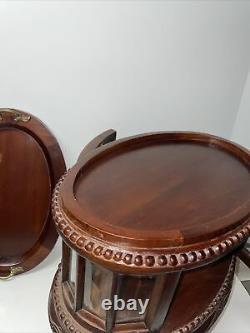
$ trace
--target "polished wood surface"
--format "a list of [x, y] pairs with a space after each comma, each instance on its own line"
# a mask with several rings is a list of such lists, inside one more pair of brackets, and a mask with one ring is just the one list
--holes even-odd
[[143, 273], [197, 267], [217, 259], [243, 243], [250, 234], [250, 156], [247, 150], [233, 143], [211, 135], [191, 132], [168, 132], [139, 135], [103, 144], [91, 144], [81, 153], [80, 158], [74, 167], [70, 169], [57, 192], [57, 196], [54, 201], [55, 207], [55, 219], [59, 232], [66, 238], [66, 242], [76, 250], [98, 263], [117, 270], [131, 271], [135, 269]]
[[[231, 287], [234, 269], [235, 258], [229, 256], [207, 266], [186, 272], [182, 275], [171, 307], [166, 320], [162, 328], [161, 333], [173, 332], [175, 330], [179, 327], [188, 326], [190, 331], [197, 329], [202, 324], [202, 320], [207, 319], [217, 311], [222, 310], [225, 304], [224, 303], [229, 295]], [[211, 312], [206, 314], [206, 315], [203, 319], [202, 317], [211, 305]], [[198, 317], [198, 321], [195, 325], [195, 318]], [[224, 292], [218, 293], [224, 289]]]
[[16, 266], [21, 267], [23, 271], [29, 270], [40, 262], [49, 252], [57, 239], [57, 235], [51, 218], [50, 207], [51, 196], [56, 182], [65, 170], [65, 166], [61, 151], [55, 139], [46, 127], [36, 118], [32, 115], [15, 110], [0, 109], [1, 118], [0, 123], [0, 230], [0, 275], [8, 274], [11, 268]]
[[[49, 301], [49, 317], [53, 332], [90, 332], [98, 333], [109, 332], [205, 333], [212, 326], [224, 307], [230, 294], [235, 264], [235, 255], [250, 234], [250, 156], [247, 150], [231, 142], [211, 135], [198, 133], [173, 132], [146, 134], [115, 141], [115, 132], [111, 130], [100, 135], [83, 149], [77, 162], [59, 182], [54, 192], [52, 210], [56, 226], [63, 239], [62, 273], [60, 266], [53, 283]], [[146, 312], [111, 309], [105, 312], [101, 305], [102, 299], [112, 299], [115, 295], [126, 301], [133, 299], [149, 300]], [[76, 262], [81, 263], [76, 270], [74, 279], [65, 277], [73, 265], [71, 252], [77, 256]]]
[[121, 228], [127, 235], [132, 237], [136, 235], [146, 238], [157, 238], [160, 232], [164, 235], [175, 235], [185, 242], [196, 237], [204, 237], [221, 232], [221, 228], [227, 228], [238, 221], [231, 221], [229, 217], [238, 211], [242, 212], [239, 218], [244, 218], [248, 213], [250, 193], [250, 178], [248, 166], [243, 163], [225, 150], [220, 150], [213, 146], [193, 142], [165, 141], [163, 136], [162, 142], [150, 143], [146, 142], [140, 145], [132, 145], [120, 151], [111, 151], [84, 169], [84, 173], [78, 178], [74, 185], [74, 194], [82, 209], [84, 220], [90, 220], [92, 225], [102, 225], [102, 229], [113, 231], [113, 228]]
[[90, 152], [91, 152], [97, 148], [105, 144], [116, 140], [116, 131], [112, 129], [111, 129], [102, 133], [96, 137], [84, 147], [79, 156], [77, 161], [78, 163], [85, 159], [85, 155]]
[[45, 156], [40, 146], [35, 139], [25, 132], [15, 128], [13, 129], [0, 129], [0, 143], [1, 161], [0, 166], [1, 170], [0, 175], [0, 207], [1, 217], [0, 248], [1, 260], [10, 265], [16, 264], [21, 256], [28, 252], [38, 240], [46, 223], [47, 215], [50, 207], [51, 185], [49, 173], [49, 167]]

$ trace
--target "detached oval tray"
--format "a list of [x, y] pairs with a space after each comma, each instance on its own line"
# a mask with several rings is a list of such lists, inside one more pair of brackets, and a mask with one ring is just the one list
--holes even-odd
[[50, 205], [52, 193], [55, 184], [59, 178], [65, 171], [65, 165], [63, 156], [59, 146], [55, 138], [42, 122], [32, 115], [18, 110], [10, 109], [0, 109], [0, 270], [1, 278], [7, 278], [13, 275], [29, 270], [38, 264], [48, 255], [55, 243], [57, 238], [57, 234], [52, 219], [50, 211]]

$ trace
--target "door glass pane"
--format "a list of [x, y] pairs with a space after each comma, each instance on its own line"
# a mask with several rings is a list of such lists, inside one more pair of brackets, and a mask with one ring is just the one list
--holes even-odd
[[[116, 322], [118, 323], [127, 322], [133, 320], [143, 321], [145, 317], [146, 311], [152, 292], [154, 286], [155, 278], [153, 277], [141, 277], [129, 276], [127, 275], [122, 277], [122, 282], [119, 297], [120, 298], [125, 301], [126, 306], [124, 310], [116, 312]], [[143, 314], [144, 308], [145, 305], [145, 311]], [[140, 304], [144, 305], [142, 308]]]
[[86, 259], [85, 273], [85, 277], [84, 300], [84, 307], [95, 314], [104, 319], [105, 319], [105, 311], [102, 307], [102, 301], [105, 299], [110, 299], [111, 288], [112, 282], [112, 277], [113, 273], [110, 271], [100, 267], [100, 266], [93, 264]]
[[76, 280], [76, 273], [77, 275], [76, 269], [77, 255], [75, 251], [73, 250], [71, 250], [71, 257], [70, 270], [70, 274], [69, 281], [73, 289], [74, 292]]

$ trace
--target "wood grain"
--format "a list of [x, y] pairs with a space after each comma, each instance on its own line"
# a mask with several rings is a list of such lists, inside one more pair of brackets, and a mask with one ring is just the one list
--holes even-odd
[[59, 146], [56, 140], [49, 130], [36, 118], [32, 115], [18, 110], [6, 109], [0, 109], [1, 118], [0, 123], [0, 214], [1, 221], [0, 231], [0, 275], [7, 275], [11, 267], [22, 267], [23, 271], [27, 271], [37, 265], [48, 255], [56, 241], [57, 235], [50, 211], [50, 204], [54, 187], [59, 178], [65, 171], [65, 163]]
[[[213, 324], [220, 314], [226, 303], [230, 293], [235, 265], [235, 255], [250, 234], [250, 156], [247, 150], [231, 142], [208, 134], [181, 132], [170, 132], [146, 134], [114, 141], [114, 131], [107, 131], [93, 140], [83, 150], [75, 166], [59, 180], [54, 192], [52, 209], [57, 229], [70, 251], [77, 251], [78, 255], [85, 259], [87, 264], [84, 277], [83, 270], [79, 270], [77, 280], [79, 285], [85, 287], [76, 292], [76, 300], [81, 299], [83, 291], [84, 305], [76, 311], [74, 297], [67, 297], [69, 289], [67, 284], [62, 286], [60, 268], [57, 273], [50, 294], [49, 313], [52, 330], [56, 332], [90, 332], [191, 333], [205, 333]], [[145, 314], [126, 310], [116, 311], [112, 308], [106, 312], [99, 307], [103, 298], [114, 296], [115, 293], [125, 301], [132, 299], [150, 300]]]

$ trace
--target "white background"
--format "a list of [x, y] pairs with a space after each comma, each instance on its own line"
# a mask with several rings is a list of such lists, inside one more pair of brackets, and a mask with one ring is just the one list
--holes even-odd
[[0, 106], [20, 108], [36, 115], [48, 125], [61, 144], [68, 166], [73, 164], [83, 146], [96, 135], [109, 128], [117, 128], [119, 137], [155, 130], [195, 130], [208, 132], [236, 140], [250, 148], [250, 113], [249, 109], [250, 97], [250, 78], [246, 86], [246, 81], [250, 63], [250, 2], [246, 1], [178, 1], [174, 2], [154, 1], [80, 1], [75, 2], [17, 1], [4, 2], [0, 1]]
[[[189, 130], [204, 131], [232, 139], [250, 148], [250, 21], [250, 1], [177, 1], [173, 2], [155, 1], [80, 1], [76, 2], [0, 1], [0, 107], [20, 108], [34, 114], [47, 124], [61, 145], [68, 167], [74, 163], [82, 147], [97, 134], [109, 128], [117, 129], [119, 137], [150, 131], [165, 130]], [[0, 333], [49, 333], [47, 314], [48, 291], [60, 256], [59, 247], [37, 268], [4, 284], [0, 284]], [[232, 297], [226, 311], [214, 330], [217, 333], [249, 333], [249, 297], [237, 279]]]

